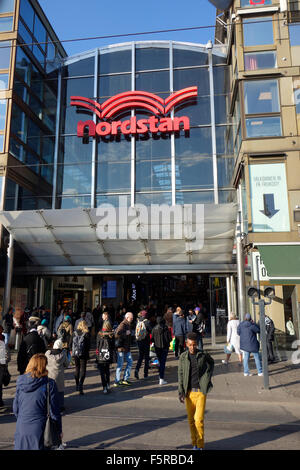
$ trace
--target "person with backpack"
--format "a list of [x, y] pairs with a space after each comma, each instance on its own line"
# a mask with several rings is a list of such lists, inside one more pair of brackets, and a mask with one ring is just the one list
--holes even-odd
[[41, 325], [38, 325], [37, 329], [38, 333], [43, 340], [45, 344], [46, 350], [48, 347], [49, 343], [51, 339], [51, 332], [48, 327], [48, 322], [45, 318], [41, 321]]
[[71, 349], [72, 347], [72, 341], [73, 331], [72, 320], [71, 318], [67, 313], [64, 318], [64, 320], [60, 325], [57, 331], [57, 337], [62, 340], [63, 344], [63, 348], [67, 350], [68, 353]]
[[85, 379], [86, 373], [86, 368], [87, 362], [89, 358], [90, 342], [90, 336], [88, 326], [85, 321], [81, 321], [74, 332], [72, 346], [72, 356], [75, 362], [75, 372], [74, 376], [76, 384], [76, 391], [79, 391], [79, 395], [83, 395], [83, 384]]
[[69, 361], [66, 350], [63, 348], [63, 344], [60, 338], [54, 342], [53, 349], [47, 350], [45, 354], [47, 358], [47, 363], [48, 377], [55, 380], [57, 387], [59, 398], [60, 410], [61, 412], [65, 410], [64, 403], [64, 369], [69, 366]]
[[104, 312], [102, 315], [103, 322], [102, 326], [101, 331], [98, 332], [96, 340], [96, 358], [98, 369], [100, 373], [103, 389], [104, 394], [107, 394], [110, 390], [110, 364], [112, 364], [114, 359], [114, 353], [115, 347], [114, 334], [111, 323], [107, 312]]
[[170, 344], [172, 337], [168, 327], [163, 317], [157, 316], [157, 322], [156, 326], [152, 330], [152, 337], [154, 342], [155, 350], [159, 363], [159, 385], [164, 385], [168, 383], [164, 379], [165, 366]]
[[[115, 380], [114, 386], [125, 385], [130, 387], [131, 383], [128, 379], [130, 378], [131, 369], [133, 361], [130, 349], [131, 345], [131, 326], [134, 317], [132, 312], [127, 312], [124, 319], [117, 328], [115, 332], [115, 342], [117, 350], [117, 364]], [[121, 382], [121, 371], [125, 360], [127, 362], [126, 367], [124, 371], [124, 376]]]
[[196, 307], [194, 310], [195, 314], [192, 325], [193, 325], [193, 332], [196, 333], [197, 337], [197, 346], [199, 351], [203, 351], [203, 338], [205, 331], [205, 320], [202, 312], [201, 311], [200, 307]]
[[23, 339], [20, 346], [17, 358], [17, 367], [20, 375], [24, 374], [27, 366], [32, 356], [39, 353], [46, 353], [46, 348], [45, 343], [38, 333], [37, 328], [40, 322], [39, 317], [33, 317], [33, 316], [29, 318], [28, 326], [29, 332]]
[[135, 377], [138, 381], [139, 377], [139, 370], [142, 364], [143, 359], [144, 361], [144, 378], [148, 377], [149, 364], [150, 356], [150, 334], [152, 330], [151, 324], [147, 318], [147, 312], [143, 309], [138, 315], [137, 323], [135, 332], [135, 336], [137, 344], [139, 350], [139, 354], [135, 370]]

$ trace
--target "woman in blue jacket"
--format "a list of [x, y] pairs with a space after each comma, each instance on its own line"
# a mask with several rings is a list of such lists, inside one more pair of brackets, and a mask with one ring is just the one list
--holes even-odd
[[16, 387], [16, 394], [13, 404], [13, 411], [17, 419], [15, 438], [15, 450], [44, 450], [44, 433], [47, 417], [47, 385], [49, 380], [50, 402], [50, 413], [52, 418], [57, 421], [58, 430], [62, 439], [62, 426], [58, 393], [56, 384], [53, 379], [48, 379], [48, 372], [46, 368], [47, 363], [47, 359], [44, 354], [40, 353], [32, 356], [24, 374], [18, 377]]

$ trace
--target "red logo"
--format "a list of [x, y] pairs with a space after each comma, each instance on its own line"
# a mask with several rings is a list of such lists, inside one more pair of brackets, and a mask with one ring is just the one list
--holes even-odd
[[[102, 121], [96, 124], [91, 120], [78, 122], [77, 133], [78, 137], [83, 137], [86, 129], [88, 128], [88, 135], [95, 137], [96, 134], [101, 136], [116, 135], [119, 133], [128, 134], [146, 133], [150, 131], [151, 133], [177, 131], [181, 128], [185, 130], [190, 130], [189, 118], [185, 116], [175, 118], [165, 117], [173, 108], [187, 100], [197, 96], [197, 86], [179, 90], [165, 99], [152, 93], [141, 91], [130, 91], [118, 94], [110, 98], [101, 104], [91, 99], [79, 96], [71, 96], [71, 106], [75, 106], [87, 109], [93, 112]], [[152, 116], [148, 119], [141, 119], [137, 121], [135, 117], [125, 121], [111, 121], [112, 117], [117, 115], [129, 109], [143, 109], [151, 112], [159, 118]]]

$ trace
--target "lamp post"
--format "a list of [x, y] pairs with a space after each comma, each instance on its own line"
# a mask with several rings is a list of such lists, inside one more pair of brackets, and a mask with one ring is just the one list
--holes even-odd
[[[259, 306], [260, 324], [260, 334], [262, 349], [262, 364], [263, 370], [264, 388], [269, 390], [269, 381], [268, 368], [267, 351], [266, 333], [265, 324], [265, 305], [270, 305], [275, 294], [275, 290], [273, 287], [269, 286], [264, 289], [264, 296], [266, 300], [262, 299], [260, 295], [260, 289], [255, 287], [249, 286], [247, 293], [251, 299], [253, 304]], [[254, 301], [257, 296], [258, 301]]]

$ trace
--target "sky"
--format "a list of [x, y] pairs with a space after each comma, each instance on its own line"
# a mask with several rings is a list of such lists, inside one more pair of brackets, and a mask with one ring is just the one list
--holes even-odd
[[[38, 0], [60, 40], [83, 38], [159, 30], [205, 26], [213, 26], [215, 21], [216, 8], [207, 0], [148, 0], [148, 2], [139, 0]], [[214, 40], [214, 27], [196, 30], [144, 35], [140, 36], [112, 38], [71, 42], [64, 42], [63, 46], [69, 56], [96, 48], [112, 44], [131, 41], [154, 40], [173, 40], [206, 44], [209, 39]]]

